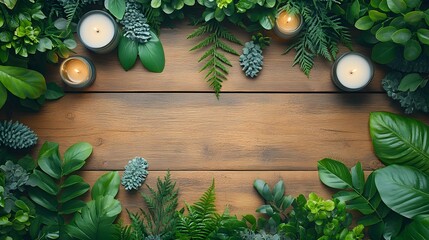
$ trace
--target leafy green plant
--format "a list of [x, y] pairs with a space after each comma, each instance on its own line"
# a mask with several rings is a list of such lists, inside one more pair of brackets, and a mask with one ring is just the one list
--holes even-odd
[[332, 10], [333, 6], [338, 7], [338, 3], [343, 1], [326, 0], [328, 1], [317, 1], [307, 0], [303, 1], [299, 0], [291, 0], [286, 2], [284, 6], [281, 6], [280, 11], [285, 10], [292, 14], [301, 14], [304, 22], [303, 28], [298, 36], [293, 41], [290, 46], [286, 49], [285, 53], [295, 50], [296, 54], [294, 60], [293, 66], [298, 64], [303, 72], [309, 77], [310, 72], [314, 65], [314, 60], [318, 55], [329, 61], [335, 60], [338, 50], [338, 44], [341, 43], [351, 49], [351, 38], [347, 27], [344, 26], [339, 15], [334, 14]]
[[217, 21], [212, 21], [201, 24], [201, 26], [188, 36], [188, 40], [205, 35], [207, 36], [191, 49], [191, 51], [208, 48], [198, 61], [206, 61], [205, 65], [201, 68], [200, 72], [206, 70], [208, 71], [205, 77], [206, 80], [214, 90], [217, 98], [219, 98], [219, 96], [223, 81], [227, 79], [226, 76], [228, 73], [228, 67], [232, 66], [231, 62], [226, 58], [223, 52], [224, 52], [239, 56], [237, 52], [224, 41], [228, 41], [237, 44], [242, 45], [240, 41], [223, 26]]
[[35, 212], [34, 207], [19, 199], [13, 200], [13, 206], [9, 212], [4, 211], [5, 204], [4, 201], [5, 201], [2, 195], [4, 190], [2, 186], [0, 186], [0, 236], [4, 239], [24, 239], [24, 237], [28, 232], [32, 220], [35, 216]]
[[78, 198], [89, 190], [89, 185], [79, 176], [73, 173], [81, 168], [92, 152], [92, 145], [83, 142], [72, 145], [65, 151], [63, 161], [59, 153], [59, 144], [51, 142], [45, 142], [39, 152], [37, 162], [39, 168], [34, 169], [30, 177], [28, 184], [34, 187], [28, 190], [29, 198], [37, 205], [37, 215], [32, 234], [33, 239], [37, 237], [42, 238], [48, 236], [65, 236], [65, 217], [82, 209], [86, 204]]
[[277, 1], [273, 0], [257, 0], [259, 1], [251, 0], [239, 0], [235, 5], [237, 13], [244, 14], [250, 21], [250, 23], [245, 22], [246, 28], [249, 32], [257, 30], [261, 27], [266, 30], [270, 30], [274, 27], [274, 23], [276, 14], [276, 10], [278, 6]]

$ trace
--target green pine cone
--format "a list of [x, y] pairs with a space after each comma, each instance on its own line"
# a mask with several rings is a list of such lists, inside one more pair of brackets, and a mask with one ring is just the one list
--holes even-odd
[[14, 149], [24, 149], [29, 148], [33, 146], [37, 143], [38, 138], [36, 134], [28, 127], [18, 122], [13, 123], [12, 121], [2, 121], [0, 124], [0, 146], [3, 146]]
[[253, 78], [257, 76], [260, 71], [262, 70], [263, 62], [263, 57], [261, 48], [259, 44], [256, 44], [252, 41], [248, 42], [246, 42], [243, 49], [243, 53], [240, 57], [239, 60], [243, 70], [246, 76]]
[[147, 171], [148, 167], [148, 163], [144, 158], [140, 157], [135, 157], [134, 159], [130, 160], [126, 166], [121, 180], [121, 184], [125, 187], [126, 190], [137, 190], [142, 184], [145, 180], [149, 172]]

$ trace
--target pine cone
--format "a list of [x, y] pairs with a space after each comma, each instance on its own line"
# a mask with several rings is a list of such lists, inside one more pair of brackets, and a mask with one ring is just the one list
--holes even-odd
[[142, 12], [142, 5], [134, 1], [129, 0], [126, 4], [126, 10], [123, 19], [119, 22], [124, 26], [123, 28], [124, 32], [124, 36], [134, 41], [141, 43], [145, 43], [149, 41], [151, 37], [150, 30], [150, 26], [147, 24], [147, 20]]
[[133, 158], [135, 159], [130, 160], [126, 166], [125, 165], [125, 170], [121, 180], [121, 184], [125, 187], [126, 190], [137, 190], [142, 184], [145, 180], [148, 174], [149, 174], [147, 170], [148, 168], [148, 163], [144, 158], [138, 157]]
[[0, 146], [5, 146], [9, 148], [18, 149], [23, 149], [28, 148], [34, 146], [37, 142], [38, 138], [36, 134], [28, 127], [18, 122], [13, 123], [12, 121], [4, 121], [0, 123]]
[[246, 42], [244, 47], [243, 50], [243, 54], [240, 56], [239, 60], [243, 70], [246, 76], [253, 78], [257, 76], [258, 74], [262, 69], [263, 63], [263, 59], [261, 47], [257, 44], [256, 44], [252, 41], [248, 42]]

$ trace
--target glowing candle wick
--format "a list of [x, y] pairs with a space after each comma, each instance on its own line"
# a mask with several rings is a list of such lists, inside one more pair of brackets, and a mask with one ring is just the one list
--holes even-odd
[[354, 70], [350, 71], [351, 76], [352, 75], [358, 70], [356, 69], [352, 69]]
[[288, 17], [287, 22], [288, 23], [293, 19], [290, 17]]
[[98, 34], [100, 31], [98, 28], [94, 27], [94, 29]]
[[77, 69], [74, 69], [75, 72], [79, 74], [81, 72]]

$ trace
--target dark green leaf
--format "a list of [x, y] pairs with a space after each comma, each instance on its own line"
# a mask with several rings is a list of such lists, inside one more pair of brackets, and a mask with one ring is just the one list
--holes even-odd
[[376, 36], [377, 40], [381, 41], [382, 42], [387, 42], [392, 40], [392, 38], [391, 38], [394, 32], [398, 31], [397, 30], [395, 27], [391, 26], [386, 26], [388, 27], [382, 27], [378, 29], [375, 36]]
[[62, 88], [57, 85], [57, 84], [53, 82], [49, 82], [48, 84], [47, 82], [47, 90], [45, 94], [45, 98], [48, 100], [56, 100], [64, 96], [64, 92]]
[[39, 150], [38, 164], [41, 169], [50, 176], [56, 179], [59, 179], [62, 175], [62, 169], [61, 162], [59, 154], [59, 145], [56, 143], [49, 142], [45, 142], [42, 147], [40, 151]]
[[371, 0], [370, 3], [370, 5], [374, 8], [379, 8], [379, 6], [381, 2], [381, 0]]
[[29, 155], [27, 155], [18, 160], [18, 164], [22, 167], [27, 171], [29, 172], [34, 170], [36, 167], [36, 163], [34, 159]]
[[38, 188], [33, 188], [28, 191], [28, 194], [31, 200], [32, 200], [37, 204], [51, 211], [57, 211], [57, 207], [56, 203], [57, 203], [56, 197], [53, 197], [55, 196], [45, 194], [45, 192]]
[[263, 205], [261, 206], [255, 211], [260, 213], [267, 214], [268, 216], [272, 216], [274, 212], [273, 208], [269, 205]]
[[89, 143], [85, 142], [81, 142], [73, 145], [67, 149], [64, 155], [63, 175], [67, 175], [79, 169], [85, 164], [85, 160], [91, 155], [92, 151], [92, 147]]
[[422, 0], [406, 0], [406, 3], [409, 8], [416, 8], [421, 4]]
[[359, 18], [360, 10], [360, 5], [359, 0], [355, 0], [350, 7], [350, 12], [349, 10], [351, 17], [354, 19], [352, 20], [357, 19]]
[[416, 120], [391, 113], [383, 112], [375, 112], [370, 114], [370, 133], [376, 155], [385, 165], [396, 164], [407, 165], [415, 167], [429, 174], [429, 145], [426, 143], [429, 138], [429, 127], [425, 124]]
[[429, 215], [419, 215], [421, 216], [416, 216], [412, 222], [406, 226], [397, 239], [400, 240], [425, 240], [429, 234]]
[[118, 55], [119, 61], [122, 67], [127, 71], [133, 67], [137, 58], [138, 53], [137, 42], [134, 41], [124, 36], [122, 36], [119, 43], [118, 48]]
[[69, 201], [73, 199], [82, 195], [88, 191], [90, 187], [89, 184], [80, 182], [82, 183], [76, 183], [67, 187], [62, 188], [61, 197], [60, 195], [59, 201], [60, 203], [64, 203]]
[[357, 224], [361, 224], [365, 226], [370, 226], [375, 224], [381, 222], [381, 220], [377, 215], [376, 213], [372, 213], [374, 214], [367, 215], [360, 218], [357, 222]]
[[8, 66], [0, 66], [0, 81], [6, 89], [16, 96], [22, 99], [28, 98], [35, 99], [39, 97], [46, 92], [46, 88], [45, 80], [43, 75], [33, 70], [18, 67]]
[[419, 40], [422, 44], [429, 45], [429, 30], [427, 29], [419, 29], [417, 32], [417, 36]]
[[116, 172], [110, 172], [103, 175], [95, 182], [93, 187], [91, 191], [91, 196], [93, 200], [98, 198], [99, 197], [108, 195], [114, 197], [117, 195], [119, 189], [120, 179], [118, 172], [114, 171]]
[[358, 19], [355, 24], [355, 27], [360, 30], [367, 30], [371, 29], [371, 28], [374, 24], [374, 23], [369, 16], [365, 16]]
[[428, 80], [427, 79], [425, 80], [420, 74], [416, 73], [410, 73], [412, 74], [408, 74], [402, 78], [401, 82], [398, 88], [398, 90], [403, 91], [415, 91], [420, 87], [424, 87], [426, 84]]
[[411, 11], [404, 15], [404, 21], [410, 24], [414, 24], [418, 23], [424, 18], [425, 14], [424, 12], [420, 11]]
[[350, 201], [347, 202], [347, 208], [349, 209], [356, 210], [360, 212], [365, 215], [367, 215], [373, 213], [375, 210], [370, 205], [367, 200], [361, 197], [350, 200]]
[[418, 215], [429, 213], [429, 188], [429, 176], [428, 176], [418, 169], [406, 166], [392, 165], [376, 171], [375, 179], [376, 186], [384, 203], [390, 208], [401, 215], [408, 218], [412, 218]]
[[400, 29], [394, 32], [391, 37], [393, 42], [400, 44], [401, 44], [405, 45], [410, 39], [412, 35], [411, 31], [409, 29], [403, 28], [404, 29]]
[[61, 188], [63, 188], [74, 185], [75, 184], [81, 183], [85, 183], [84, 179], [81, 176], [77, 175], [71, 175], [66, 178], [61, 186]]
[[84, 203], [86, 202], [80, 201], [82, 200], [73, 199], [61, 205], [61, 211], [58, 213], [63, 214], [70, 214], [74, 213], [78, 211], [87, 204]]
[[359, 194], [353, 191], [340, 191], [333, 195], [333, 198], [339, 199], [341, 201], [349, 201], [358, 197], [359, 197]]
[[374, 197], [377, 193], [377, 189], [375, 183], [375, 175], [373, 171], [368, 177], [365, 184], [363, 195], [368, 199], [370, 199]]
[[355, 189], [361, 193], [362, 194], [364, 190], [365, 180], [364, 174], [361, 163], [359, 161], [355, 166], [351, 168], [352, 181], [354, 189]]
[[406, 43], [404, 49], [404, 58], [408, 61], [413, 61], [417, 59], [421, 54], [422, 52], [422, 48], [418, 41], [413, 39], [412, 39]]
[[319, 161], [318, 164], [318, 171], [320, 180], [326, 185], [333, 188], [340, 189], [352, 188], [352, 177], [347, 167], [342, 163], [338, 161], [326, 158]]
[[390, 12], [391, 11], [388, 6], [387, 1], [388, 0], [382, 0], [379, 5], [379, 7], [382, 11], [386, 12]]
[[109, 10], [110, 13], [118, 19], [120, 20], [123, 18], [125, 11], [126, 6], [125, 1], [126, 0], [104, 0], [104, 5], [107, 10]]
[[138, 47], [138, 51], [140, 59], [145, 68], [152, 72], [158, 72], [158, 73], [162, 72], [165, 66], [165, 59], [163, 47], [157, 36], [151, 31], [151, 37], [150, 41], [144, 44], [139, 44]]
[[[283, 180], [281, 180], [277, 183], [276, 183], [273, 189], [274, 200], [276, 203], [281, 201], [284, 195], [285, 189], [283, 188], [285, 188]], [[280, 205], [281, 205], [281, 203], [277, 204]]]
[[7, 98], [7, 91], [5, 87], [1, 84], [0, 85], [0, 110], [3, 107], [6, 102]]
[[405, 28], [407, 27], [407, 23], [405, 21], [403, 16], [399, 16], [395, 18], [390, 22], [390, 26], [392, 26], [396, 28], [396, 29], [400, 29]]
[[396, 44], [392, 42], [382, 42], [375, 45], [372, 50], [371, 58], [376, 62], [382, 64], [386, 64], [392, 62], [396, 57], [398, 50], [398, 48]]
[[29, 179], [27, 184], [38, 187], [47, 193], [51, 195], [56, 196], [58, 192], [58, 188], [56, 184], [53, 179], [46, 174], [36, 169], [35, 169]]
[[397, 236], [399, 232], [400, 232], [402, 227], [403, 217], [399, 215], [393, 211], [390, 211], [388, 215], [384, 218], [385, 226], [383, 235], [385, 239], [392, 239]]
[[392, 12], [397, 13], [402, 13], [406, 11], [407, 7], [406, 2], [403, 0], [387, 0], [387, 5]]

